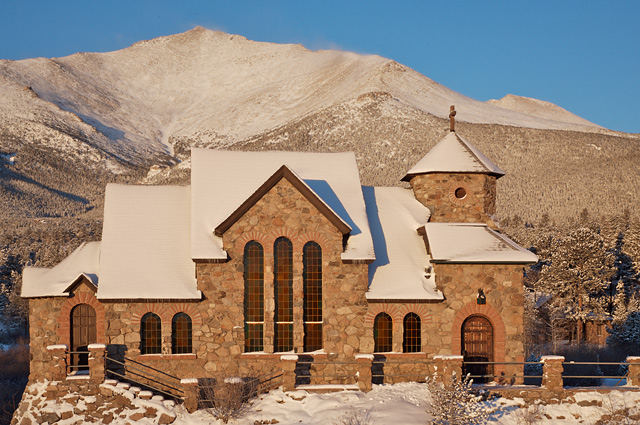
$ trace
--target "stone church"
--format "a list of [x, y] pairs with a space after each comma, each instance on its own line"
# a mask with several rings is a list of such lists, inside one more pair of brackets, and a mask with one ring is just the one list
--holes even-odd
[[[37, 381], [46, 375], [51, 357], [46, 347], [65, 346], [70, 375], [86, 362], [81, 353], [91, 343], [106, 344], [107, 356], [130, 359], [182, 378], [225, 376], [257, 376], [274, 370], [283, 354], [297, 354], [323, 365], [342, 364], [345, 375], [357, 354], [374, 355], [387, 360], [428, 360], [437, 355], [462, 355], [468, 361], [523, 362], [523, 267], [537, 261], [537, 257], [501, 234], [495, 217], [496, 181], [505, 173], [458, 133], [451, 131], [402, 178], [411, 188], [361, 186], [354, 153], [251, 152], [193, 149], [190, 186], [108, 185], [106, 192], [102, 241], [85, 243], [60, 263], [51, 269], [30, 267], [24, 270], [22, 297], [30, 299], [31, 381]], [[510, 367], [497, 365], [483, 370], [498, 376]]]

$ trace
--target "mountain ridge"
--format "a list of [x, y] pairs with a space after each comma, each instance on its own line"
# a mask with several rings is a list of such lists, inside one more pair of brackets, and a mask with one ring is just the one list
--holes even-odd
[[[551, 103], [510, 95], [499, 101], [480, 102], [462, 95], [397, 62], [379, 56], [329, 50], [311, 51], [300, 45], [256, 42], [241, 36], [198, 28], [183, 33], [141, 41], [118, 51], [102, 53], [82, 52], [60, 58], [40, 58], [0, 62], [0, 153], [16, 159], [10, 163], [0, 158], [0, 191], [13, 201], [0, 201], [0, 206], [15, 216], [27, 214], [33, 199], [40, 199], [36, 214], [73, 215], [100, 209], [103, 188], [90, 181], [134, 180], [146, 173], [146, 183], [187, 182], [190, 145], [232, 149], [292, 149], [322, 151], [353, 150], [358, 156], [364, 184], [397, 185], [395, 177], [409, 169], [448, 129], [446, 118], [451, 104], [456, 104], [458, 126], [472, 142], [499, 164], [505, 163], [519, 191], [527, 190], [525, 182], [534, 178], [541, 180], [532, 186], [549, 193], [547, 173], [532, 169], [526, 162], [527, 134], [555, 152], [539, 152], [545, 158], [533, 158], [539, 168], [564, 159], [552, 173], [567, 169], [575, 170], [577, 179], [589, 180], [593, 177], [576, 165], [575, 140], [584, 140], [585, 165], [607, 169], [613, 177], [630, 189], [638, 188], [637, 171], [625, 174], [607, 164], [618, 160], [613, 145], [625, 155], [622, 162], [635, 157], [639, 137], [601, 128]], [[595, 210], [605, 210], [593, 202], [604, 203], [605, 195], [599, 194], [583, 201]], [[74, 179], [77, 172], [86, 176], [80, 188], [64, 179]], [[507, 195], [504, 210], [512, 213], [515, 195]], [[517, 149], [495, 149], [496, 145], [512, 146], [517, 139]], [[539, 213], [524, 209], [520, 212], [534, 219]], [[550, 146], [544, 141], [543, 134], [558, 141]], [[507, 139], [491, 139], [492, 132]], [[54, 200], [47, 199], [47, 189]]]

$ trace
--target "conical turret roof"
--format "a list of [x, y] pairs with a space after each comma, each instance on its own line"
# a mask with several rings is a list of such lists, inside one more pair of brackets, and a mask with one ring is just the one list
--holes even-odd
[[503, 171], [467, 140], [456, 133], [450, 132], [434, 147], [413, 167], [409, 170], [402, 180], [409, 181], [412, 176], [430, 173], [477, 173], [494, 175], [498, 178], [506, 173]]

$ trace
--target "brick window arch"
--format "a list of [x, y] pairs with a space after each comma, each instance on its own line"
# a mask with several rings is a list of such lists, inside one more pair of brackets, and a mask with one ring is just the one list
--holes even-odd
[[172, 354], [183, 354], [192, 353], [192, 321], [189, 315], [183, 312], [181, 312], [174, 315], [172, 321]]
[[382, 312], [375, 317], [373, 330], [374, 334], [374, 352], [392, 352], [393, 340], [392, 333], [393, 325], [391, 316], [386, 313]]
[[304, 351], [308, 352], [321, 349], [323, 345], [322, 314], [322, 250], [319, 244], [311, 241], [306, 243], [303, 248], [303, 310], [304, 332]]
[[274, 352], [280, 352], [289, 351], [293, 349], [293, 249], [291, 241], [284, 237], [278, 237], [274, 243], [274, 288], [275, 306], [274, 329]]
[[161, 319], [157, 314], [149, 312], [144, 315], [141, 320], [140, 331], [141, 335], [140, 344], [140, 354], [160, 354], [162, 350], [161, 329]]
[[410, 312], [403, 318], [403, 352], [408, 353], [421, 352], [421, 322], [420, 318], [417, 314]]
[[263, 351], [264, 325], [264, 250], [261, 244], [256, 241], [250, 241], [245, 245], [244, 252], [244, 304], [245, 352]]

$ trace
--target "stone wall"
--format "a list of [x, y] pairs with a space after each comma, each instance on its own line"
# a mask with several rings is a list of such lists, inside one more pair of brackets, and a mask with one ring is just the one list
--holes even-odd
[[[434, 264], [437, 286], [444, 293], [445, 301], [435, 303], [380, 303], [370, 304], [365, 324], [367, 333], [373, 341], [373, 321], [378, 312], [387, 312], [393, 319], [393, 348], [395, 359], [401, 358], [403, 333], [403, 317], [410, 312], [416, 313], [421, 319], [422, 352], [426, 354], [426, 358], [432, 358], [436, 355], [461, 355], [461, 335], [463, 322], [471, 316], [478, 315], [486, 318], [491, 322], [493, 329], [494, 362], [524, 362], [523, 329], [523, 312], [522, 265], [474, 264]], [[521, 375], [521, 366], [517, 367], [497, 365], [494, 370], [495, 374]], [[395, 374], [412, 373], [414, 366], [394, 365], [391, 369]], [[483, 289], [486, 296], [486, 305], [477, 304], [478, 289]]]
[[[302, 248], [307, 241], [317, 242], [322, 249], [323, 283], [323, 351], [336, 360], [346, 359], [353, 361], [355, 353], [372, 348], [371, 336], [365, 334], [363, 322], [367, 309], [365, 294], [368, 283], [368, 269], [366, 264], [342, 262], [343, 236], [287, 179], [283, 179], [223, 234], [224, 249], [229, 253], [229, 260], [221, 263], [201, 262], [196, 264], [198, 288], [203, 294], [203, 300], [194, 302], [168, 301], [98, 301], [88, 285], [80, 285], [73, 290], [69, 298], [30, 299], [32, 354], [32, 380], [44, 380], [48, 369], [46, 346], [56, 344], [69, 344], [69, 314], [77, 303], [88, 303], [96, 309], [98, 321], [98, 342], [107, 344], [109, 357], [120, 359], [124, 356], [181, 378], [232, 376], [262, 376], [278, 370], [279, 355], [273, 354], [273, 246], [276, 238], [286, 236], [293, 244], [294, 336], [295, 352], [303, 352], [304, 330], [302, 320], [303, 311]], [[252, 240], [260, 242], [264, 249], [265, 269], [265, 353], [244, 353], [244, 299], [243, 256], [245, 244]], [[162, 322], [162, 354], [140, 355], [140, 320], [148, 311], [157, 314]], [[173, 316], [180, 311], [188, 314], [192, 321], [193, 352], [189, 354], [171, 354], [171, 324]]]
[[[458, 173], [431, 173], [413, 176], [409, 182], [413, 189], [416, 199], [432, 211], [430, 222], [451, 222], [486, 223], [493, 226], [490, 216], [495, 214], [496, 192], [496, 177], [484, 174]], [[463, 198], [458, 198], [455, 191], [462, 187], [466, 194]]]

